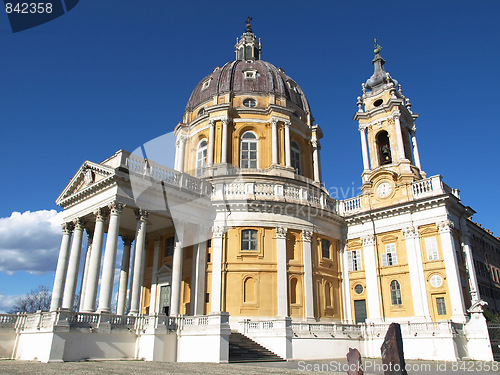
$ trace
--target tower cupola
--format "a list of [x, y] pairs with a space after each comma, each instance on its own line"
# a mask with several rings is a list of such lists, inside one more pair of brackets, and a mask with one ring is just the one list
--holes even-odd
[[260, 60], [261, 56], [261, 44], [260, 39], [258, 40], [252, 30], [251, 23], [252, 18], [248, 17], [246, 21], [246, 29], [242, 36], [240, 37], [235, 46], [236, 50], [236, 60], [241, 60], [245, 61], [254, 60]]

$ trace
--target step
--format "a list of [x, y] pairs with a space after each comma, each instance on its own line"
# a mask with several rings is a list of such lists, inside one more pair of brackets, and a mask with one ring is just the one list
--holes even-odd
[[285, 360], [246, 336], [236, 332], [231, 332], [229, 339], [229, 362], [243, 362], [266, 361], [266, 362], [273, 361], [283, 361]]

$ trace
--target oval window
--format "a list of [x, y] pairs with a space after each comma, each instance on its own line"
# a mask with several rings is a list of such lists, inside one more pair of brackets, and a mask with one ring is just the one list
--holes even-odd
[[379, 99], [374, 102], [374, 106], [377, 107], [383, 104], [383, 99]]
[[243, 101], [243, 105], [246, 107], [253, 108], [251, 107], [256, 107], [256, 100], [251, 98], [248, 98]]
[[357, 285], [356, 285], [354, 289], [357, 294], [359, 294], [363, 293], [364, 288], [363, 287], [363, 286], [359, 284]]

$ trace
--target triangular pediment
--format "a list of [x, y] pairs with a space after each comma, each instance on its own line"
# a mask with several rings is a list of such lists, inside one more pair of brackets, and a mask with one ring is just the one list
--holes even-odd
[[67, 186], [56, 200], [56, 204], [61, 205], [66, 199], [83, 192], [89, 190], [114, 176], [115, 172], [113, 168], [88, 161], [85, 161], [74, 176], [71, 179]]
[[158, 270], [157, 275], [157, 276], [161, 276], [171, 274], [172, 272], [172, 270], [169, 266], [165, 265], [164, 265]]

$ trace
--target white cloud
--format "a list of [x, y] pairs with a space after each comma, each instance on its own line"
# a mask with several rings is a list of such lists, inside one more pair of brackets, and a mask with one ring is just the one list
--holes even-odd
[[24, 271], [35, 274], [41, 274], [55, 270], [61, 239], [62, 232], [61, 227], [63, 213], [52, 210], [41, 210], [32, 212], [28, 211], [23, 213], [17, 212], [13, 212], [10, 217], [0, 218], [0, 271], [10, 274], [19, 271]]
[[6, 313], [11, 310], [15, 302], [18, 298], [25, 297], [25, 295], [4, 295], [0, 294], [0, 313]]

